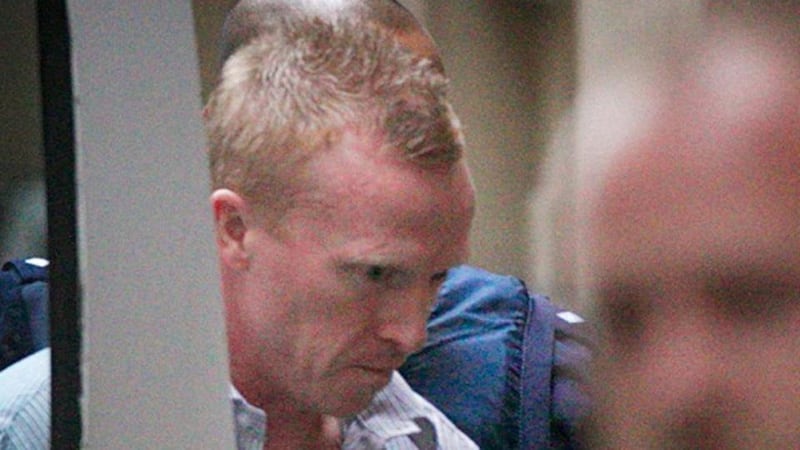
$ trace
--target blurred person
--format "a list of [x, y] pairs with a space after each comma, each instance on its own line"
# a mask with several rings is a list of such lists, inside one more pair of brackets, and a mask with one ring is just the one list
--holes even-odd
[[800, 63], [797, 17], [790, 14], [772, 22], [756, 15], [739, 20], [728, 17], [715, 21], [664, 90], [666, 100], [643, 133], [616, 154], [589, 203], [588, 254], [588, 281], [596, 296], [602, 339], [596, 359], [593, 437], [596, 447], [618, 449], [699, 448], [797, 448], [800, 443], [800, 217]]

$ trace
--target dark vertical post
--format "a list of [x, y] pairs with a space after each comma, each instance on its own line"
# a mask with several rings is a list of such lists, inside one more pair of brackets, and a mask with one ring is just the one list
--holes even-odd
[[48, 240], [48, 256], [50, 260], [50, 311], [52, 388], [51, 401], [51, 449], [76, 449], [80, 447], [82, 429], [80, 404], [81, 388], [80, 360], [81, 338], [80, 315], [80, 297], [78, 265], [76, 183], [76, 151], [74, 125], [71, 62], [71, 45], [66, 0], [38, 0], [37, 7], [42, 100], [43, 128], [47, 198]]

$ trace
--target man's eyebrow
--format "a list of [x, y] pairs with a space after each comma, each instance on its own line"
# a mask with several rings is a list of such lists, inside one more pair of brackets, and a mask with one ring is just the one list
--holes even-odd
[[754, 318], [761, 316], [780, 313], [800, 301], [800, 280], [797, 276], [777, 268], [767, 267], [732, 267], [722, 271], [716, 271], [706, 274], [703, 287], [707, 296], [716, 304], [738, 316]]
[[641, 280], [636, 280], [616, 278], [610, 278], [590, 288], [590, 294], [594, 299], [612, 303], [616, 302], [629, 301], [657, 295], [659, 290], [654, 283]]

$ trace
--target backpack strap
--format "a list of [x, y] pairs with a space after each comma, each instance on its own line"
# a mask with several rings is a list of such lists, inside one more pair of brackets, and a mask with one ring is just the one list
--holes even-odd
[[551, 303], [547, 297], [531, 294], [530, 310], [523, 344], [522, 384], [520, 449], [578, 449], [584, 447], [578, 434], [580, 423], [589, 414], [590, 402], [586, 387], [588, 365], [591, 358], [594, 339], [593, 329], [577, 314], [562, 309]]
[[529, 304], [528, 316], [523, 341], [521, 375], [522, 392], [520, 417], [520, 449], [550, 449], [550, 440], [552, 400], [552, 373], [554, 358], [555, 310], [551, 303], [541, 296], [532, 295]]

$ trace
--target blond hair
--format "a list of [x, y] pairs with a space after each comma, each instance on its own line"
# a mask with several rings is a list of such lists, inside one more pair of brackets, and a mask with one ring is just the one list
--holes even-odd
[[344, 20], [324, 21], [318, 18], [292, 17], [276, 21], [276, 26], [251, 40], [231, 55], [224, 64], [219, 81], [206, 106], [206, 114], [212, 187], [231, 189], [257, 205], [268, 205], [268, 211], [282, 215], [291, 203], [292, 191], [300, 188], [302, 163], [334, 144], [343, 130], [349, 127], [384, 138], [381, 151], [393, 151], [400, 157], [427, 165], [451, 164], [461, 157], [463, 144], [458, 122], [446, 98], [447, 79], [434, 62], [401, 47], [385, 29]]

